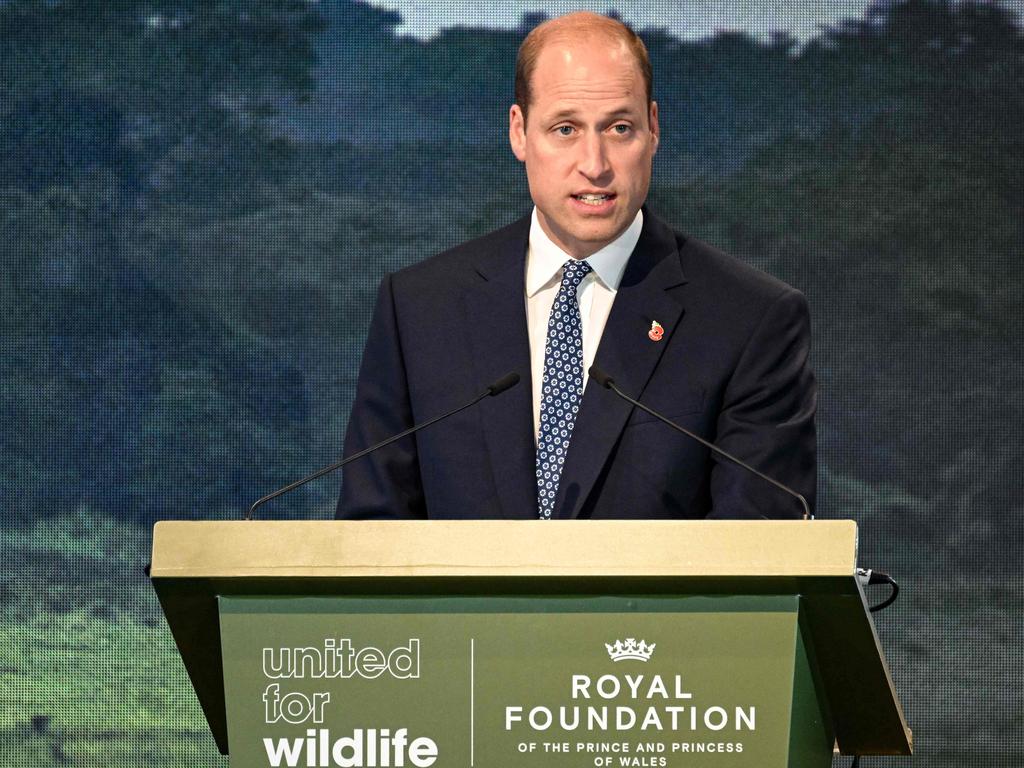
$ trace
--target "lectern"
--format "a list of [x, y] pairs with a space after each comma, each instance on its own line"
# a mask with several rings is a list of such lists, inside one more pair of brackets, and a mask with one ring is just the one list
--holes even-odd
[[507, 766], [829, 766], [835, 744], [845, 754], [910, 754], [913, 744], [856, 575], [857, 529], [851, 521], [555, 521], [289, 522], [160, 522], [154, 530], [151, 576], [169, 625], [218, 747], [235, 766], [500, 767]]

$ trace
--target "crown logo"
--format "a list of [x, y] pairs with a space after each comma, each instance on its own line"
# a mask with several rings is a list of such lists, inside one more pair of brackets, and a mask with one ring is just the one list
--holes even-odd
[[634, 660], [646, 662], [650, 659], [656, 647], [654, 643], [647, 645], [644, 640], [637, 641], [633, 638], [627, 638], [624, 642], [617, 639], [613, 645], [605, 644], [607, 650], [610, 658], [613, 662], [617, 662], [625, 660]]

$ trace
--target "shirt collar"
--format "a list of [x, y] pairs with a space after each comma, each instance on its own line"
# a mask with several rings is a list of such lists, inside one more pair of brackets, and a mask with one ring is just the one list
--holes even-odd
[[[536, 208], [532, 212], [529, 239], [529, 253], [526, 272], [526, 295], [531, 297], [558, 276], [564, 263], [571, 257], [551, 240], [540, 225]], [[639, 239], [643, 224], [643, 214], [639, 209], [633, 222], [619, 237], [586, 259], [597, 276], [608, 289], [616, 292], [628, 261]]]

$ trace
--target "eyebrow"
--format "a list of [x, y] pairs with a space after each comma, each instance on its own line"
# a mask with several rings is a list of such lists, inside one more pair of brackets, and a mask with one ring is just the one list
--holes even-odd
[[[578, 114], [577, 110], [571, 109], [563, 109], [547, 117], [547, 121], [556, 122], [563, 120], [575, 118]], [[615, 110], [604, 116], [603, 119], [613, 120], [624, 117], [635, 118], [636, 114], [629, 108], [624, 107]]]

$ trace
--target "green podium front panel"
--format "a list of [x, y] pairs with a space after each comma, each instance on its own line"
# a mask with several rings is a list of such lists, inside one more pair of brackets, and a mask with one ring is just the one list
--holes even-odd
[[588, 766], [802, 766], [830, 766], [833, 738], [801, 635], [798, 597], [479, 597], [433, 598], [227, 597], [219, 598], [229, 749], [234, 767], [279, 766], [420, 767]]

